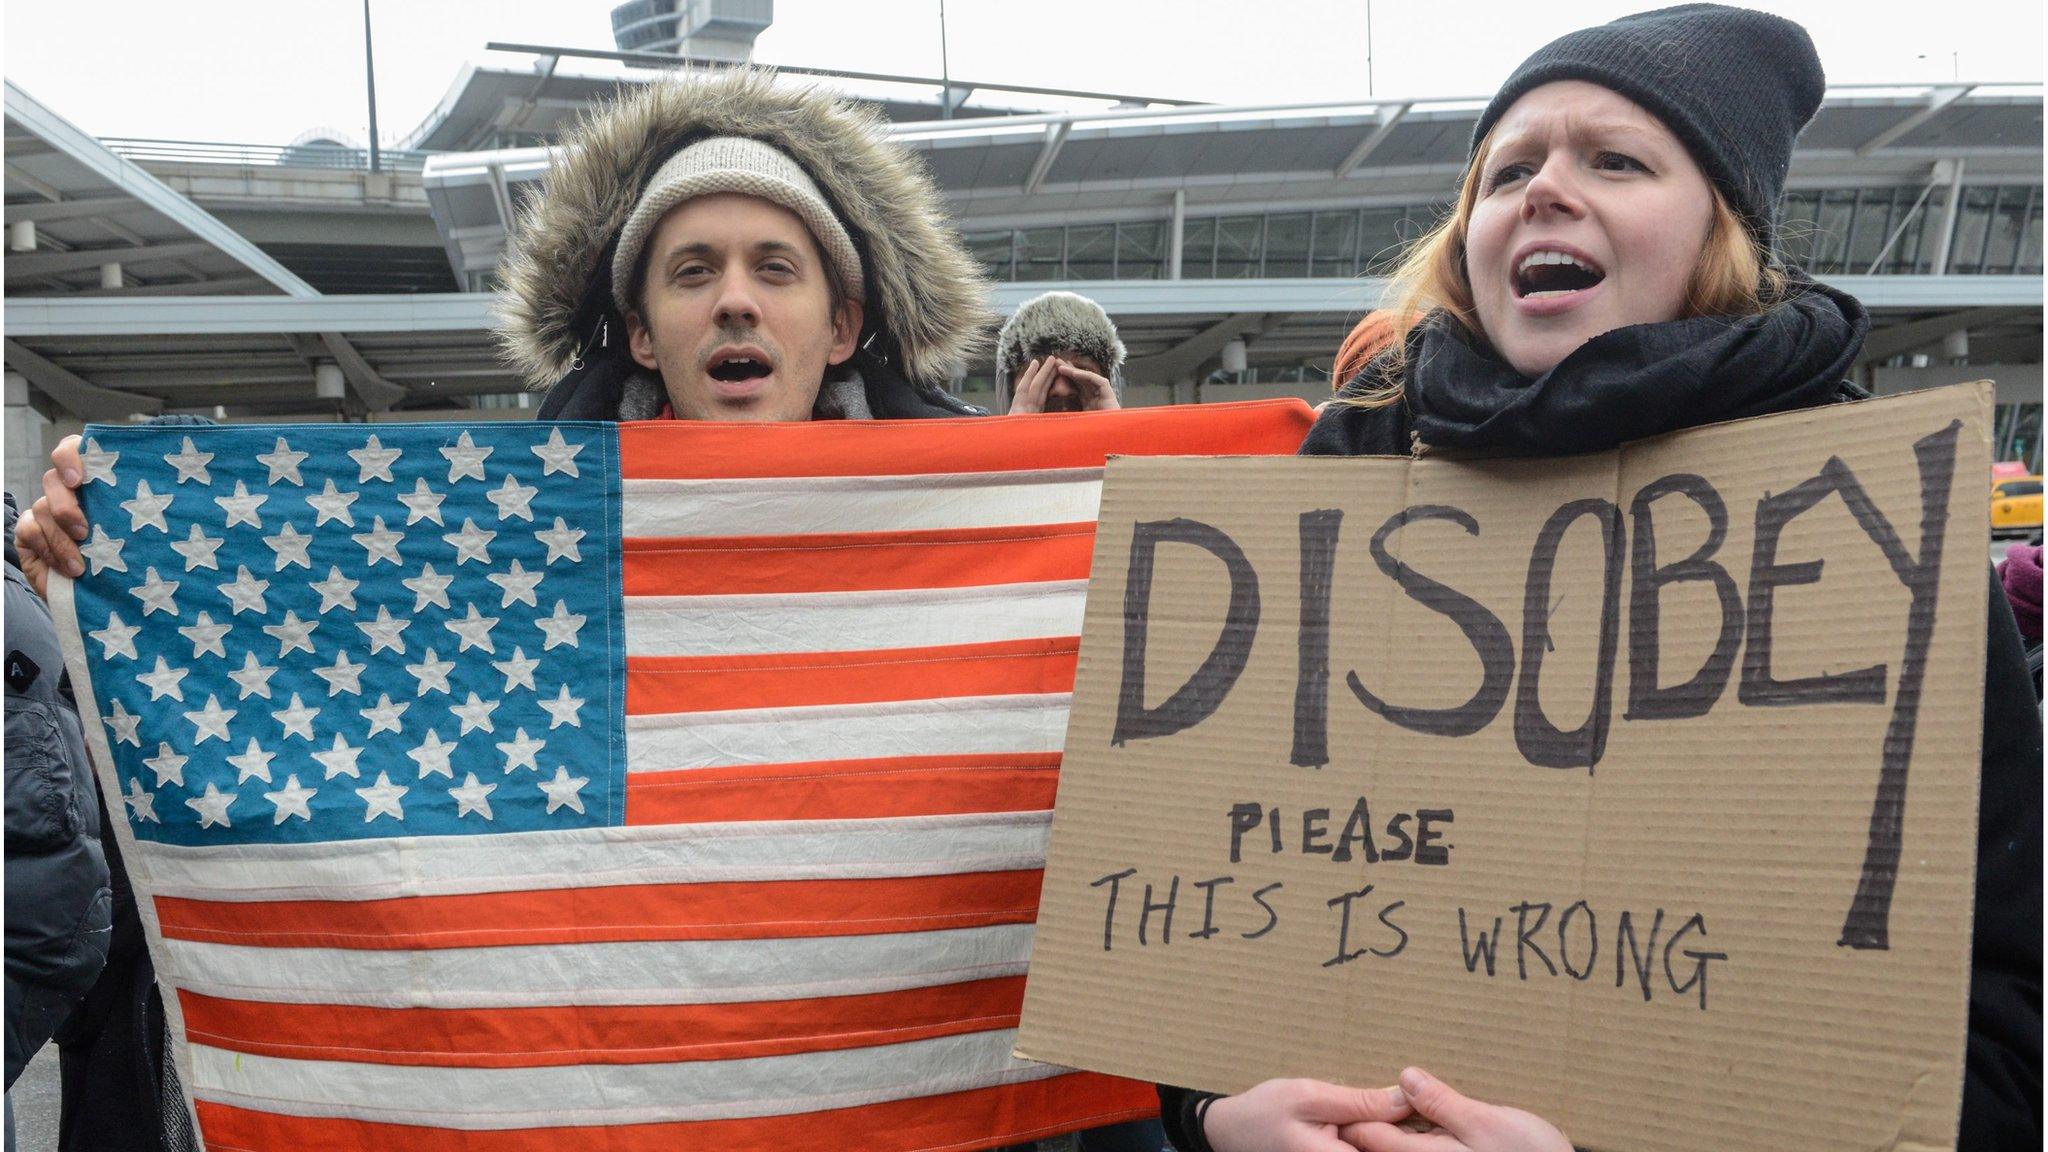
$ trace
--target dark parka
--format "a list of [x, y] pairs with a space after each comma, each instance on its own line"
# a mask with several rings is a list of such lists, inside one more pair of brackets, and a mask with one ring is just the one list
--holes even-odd
[[940, 195], [918, 157], [888, 139], [877, 113], [819, 90], [782, 84], [766, 69], [736, 68], [658, 83], [622, 96], [587, 115], [564, 139], [563, 152], [519, 217], [504, 265], [499, 340], [507, 358], [531, 388], [548, 391], [539, 413], [543, 419], [645, 419], [657, 414], [664, 396], [654, 375], [630, 359], [624, 321], [612, 301], [610, 268], [617, 238], [653, 173], [677, 150], [711, 136], [737, 136], [763, 141], [790, 156], [811, 176], [861, 253], [864, 279], [864, 318], [860, 349], [849, 364], [829, 373], [819, 415], [830, 415], [824, 396], [849, 369], [862, 381], [868, 413], [880, 419], [981, 415], [944, 391], [943, 384], [977, 362], [995, 319], [987, 304], [990, 283], [950, 223]]
[[24, 578], [13, 542], [17, 510], [11, 493], [5, 497], [5, 679], [5, 918], [5, 1079], [8, 1087], [90, 989], [105, 963], [110, 933], [111, 899], [108, 865], [101, 847], [98, 796], [87, 757], [80, 718], [71, 696], [55, 625], [47, 607]]

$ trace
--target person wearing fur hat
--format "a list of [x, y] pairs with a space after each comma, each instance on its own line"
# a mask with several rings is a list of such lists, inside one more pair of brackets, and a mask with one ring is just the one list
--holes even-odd
[[[991, 314], [986, 275], [946, 219], [939, 192], [915, 157], [886, 138], [879, 115], [814, 89], [782, 86], [764, 69], [736, 68], [645, 86], [593, 111], [574, 128], [510, 236], [498, 335], [506, 356], [531, 388], [545, 391], [540, 418], [582, 420], [709, 419], [744, 421], [985, 416], [940, 387], [979, 355]], [[73, 492], [84, 478], [75, 434], [56, 446], [42, 496], [16, 526], [17, 545], [37, 584], [46, 565], [77, 576], [89, 527]]]
[[[1819, 108], [1825, 88], [1820, 60], [1804, 28], [1773, 15], [1709, 3], [1634, 14], [1558, 38], [1524, 62], [1480, 115], [1452, 215], [1410, 250], [1393, 279], [1392, 339], [1322, 412], [1300, 451], [1306, 455], [1404, 455], [1425, 450], [1546, 457], [1609, 450], [1629, 441], [1704, 424], [1864, 398], [1845, 378], [1869, 328], [1861, 303], [1773, 260], [1771, 230], [1796, 136]], [[1988, 601], [1975, 918], [1959, 1146], [1965, 1149], [2036, 1149], [2042, 1140], [2042, 731], [2018, 631], [2003, 594]], [[1307, 1080], [1268, 1080], [1235, 1097], [1160, 1088], [1169, 1137], [1182, 1152], [1357, 1148], [1372, 1152], [1569, 1152], [1570, 1144], [1554, 1125], [1530, 1113], [1473, 1100], [1413, 1066], [1392, 1087], [1358, 1090]]]
[[999, 389], [1010, 397], [1007, 410], [1010, 414], [1110, 410], [1120, 408], [1121, 371], [1126, 351], [1108, 314], [1094, 301], [1071, 292], [1053, 291], [1026, 301], [1003, 327], [997, 338], [996, 372]]

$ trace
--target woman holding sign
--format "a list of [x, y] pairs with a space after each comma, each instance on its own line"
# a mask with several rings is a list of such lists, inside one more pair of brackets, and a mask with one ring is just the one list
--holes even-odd
[[[1356, 375], [1308, 434], [1304, 455], [1404, 455], [1439, 450], [1511, 455], [1566, 455], [1611, 449], [1631, 440], [1710, 423], [1865, 398], [1846, 378], [1869, 327], [1858, 301], [1771, 261], [1769, 235], [1796, 136], [1821, 105], [1825, 77], [1810, 38], [1796, 23], [1753, 11], [1699, 4], [1630, 16], [1559, 38], [1524, 62], [1481, 114], [1453, 214], [1409, 252], [1395, 277], [1392, 343]], [[2041, 731], [2017, 633], [2003, 596], [1991, 596], [1973, 968], [1961, 1148], [2040, 1147]], [[1471, 1100], [1412, 1067], [1395, 1088], [1362, 1091], [1302, 1080], [1269, 1081], [1232, 1098], [1161, 1087], [1168, 1132], [1182, 1152], [1359, 1147], [1374, 1152], [1570, 1148], [1555, 1126], [1528, 1113]]]

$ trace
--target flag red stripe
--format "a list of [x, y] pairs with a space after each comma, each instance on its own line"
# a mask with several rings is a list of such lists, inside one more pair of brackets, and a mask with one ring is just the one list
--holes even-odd
[[529, 1008], [454, 1009], [390, 1008], [238, 1000], [179, 991], [188, 1033], [194, 1041], [229, 1050], [288, 1059], [490, 1068], [685, 1062], [751, 1058], [866, 1047], [1017, 1026], [1025, 979], [1018, 975], [865, 995], [760, 1002], [668, 1005], [571, 1005]]
[[216, 901], [160, 896], [154, 901], [165, 938], [258, 947], [400, 950], [663, 940], [728, 940], [886, 934], [1032, 922], [1036, 912], [1042, 873], [1032, 870], [886, 878], [607, 886], [349, 901]]
[[903, 422], [816, 421], [770, 425], [656, 421], [620, 424], [618, 432], [623, 479], [723, 479], [769, 477], [952, 474], [1103, 466], [1107, 456], [1140, 450], [1147, 455], [1242, 455], [1291, 453], [1299, 446], [1315, 416], [1300, 399], [1287, 399], [1086, 413]]
[[1049, 638], [923, 648], [711, 657], [636, 657], [628, 659], [626, 711], [630, 715], [736, 710], [765, 706], [796, 707], [960, 697], [1064, 693], [1072, 690], [1079, 638]]
[[1059, 754], [1002, 754], [908, 757], [632, 773], [627, 777], [627, 825], [753, 821], [863, 819], [990, 812], [1044, 811], [1052, 809], [1058, 781]]
[[980, 586], [994, 584], [1087, 579], [1096, 527], [1091, 523], [898, 532], [789, 536], [629, 538], [623, 542], [623, 588], [626, 596], [796, 593]]
[[573, 1148], [620, 1152], [776, 1152], [825, 1146], [876, 1152], [964, 1152], [1157, 1114], [1157, 1099], [1152, 1085], [1076, 1072], [1031, 1082], [833, 1110], [745, 1119], [589, 1127], [488, 1130], [457, 1130], [332, 1118], [287, 1116], [199, 1100], [196, 1107], [203, 1135], [212, 1152], [556, 1152]]

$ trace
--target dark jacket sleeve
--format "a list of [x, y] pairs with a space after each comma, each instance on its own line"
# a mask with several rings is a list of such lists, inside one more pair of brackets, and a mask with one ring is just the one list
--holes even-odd
[[2043, 932], [2042, 725], [2023, 646], [2011, 610], [1994, 571], [1989, 595], [1978, 853], [1967, 1053], [1959, 1148], [1966, 1151], [2040, 1148], [2042, 1141], [2042, 948]]
[[1170, 1146], [1178, 1152], [1213, 1152], [1202, 1130], [1202, 1115], [1209, 1103], [1221, 1097], [1215, 1094], [1161, 1084], [1156, 1086], [1161, 1104], [1161, 1118]]

